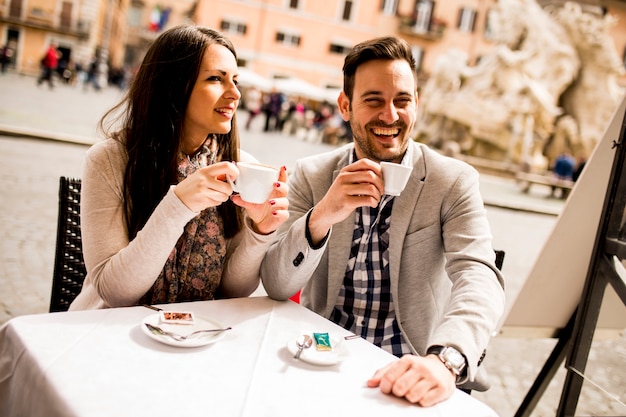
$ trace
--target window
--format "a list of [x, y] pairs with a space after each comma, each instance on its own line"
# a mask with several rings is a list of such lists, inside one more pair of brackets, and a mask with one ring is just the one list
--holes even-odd
[[345, 0], [344, 3], [343, 7], [342, 20], [345, 21], [350, 21], [351, 19], [352, 10], [353, 6], [353, 1], [349, 0]]
[[299, 0], [289, 0], [289, 8], [292, 9], [298, 9], [299, 7]]
[[383, 15], [391, 16], [395, 15], [397, 11], [398, 1], [399, 0], [382, 0], [381, 7], [381, 8]]
[[277, 43], [280, 43], [289, 46], [299, 46], [301, 41], [301, 36], [297, 34], [290, 33], [284, 32], [277, 32], [276, 35], [276, 39]]
[[37, 7], [33, 7], [30, 11], [30, 15], [32, 16], [41, 17], [45, 17], [45, 13], [42, 8]]
[[67, 30], [71, 27], [72, 19], [72, 8], [73, 4], [72, 3], [67, 1], [63, 1], [62, 4], [60, 19], [59, 24], [62, 27]]
[[[12, 0], [10, 1], [9, 10], [9, 16], [15, 18], [21, 18], [22, 10], [22, 0]], [[6, 4], [6, 2], [3, 3]]]
[[230, 20], [222, 20], [220, 26], [221, 31], [227, 33], [234, 34], [245, 35], [247, 30], [247, 25], [243, 23]]
[[418, 1], [415, 7], [415, 11], [416, 19], [414, 27], [414, 31], [420, 33], [424, 33], [428, 32], [433, 11], [433, 1]]
[[347, 52], [352, 48], [349, 46], [336, 42], [332, 42], [329, 47], [329, 51], [330, 53], [341, 54], [347, 54]]
[[468, 8], [462, 8], [460, 11], [458, 25], [458, 29], [463, 32], [473, 32], [475, 24], [476, 16], [476, 11]]
[[419, 72], [421, 70], [423, 61], [424, 53], [424, 49], [418, 46], [413, 46], [411, 47], [412, 51], [412, 54], [416, 62], [416, 70]]
[[139, 8], [132, 6], [128, 9], [127, 18], [127, 22], [130, 27], [140, 27], [141, 25], [142, 10]]

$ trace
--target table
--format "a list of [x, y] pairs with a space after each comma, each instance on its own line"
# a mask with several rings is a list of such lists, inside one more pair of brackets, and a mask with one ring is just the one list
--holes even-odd
[[[497, 415], [489, 407], [459, 390], [448, 400], [433, 407], [423, 408], [366, 386], [366, 381], [375, 370], [394, 360], [393, 356], [360, 338], [345, 340], [348, 331], [291, 301], [273, 301], [265, 296], [234, 299], [163, 305], [166, 310], [187, 310], [233, 327], [218, 341], [203, 347], [185, 348], [169, 346], [149, 338], [140, 328], [141, 321], [156, 312], [144, 307], [135, 307], [21, 316], [12, 319], [0, 328], [0, 416], [13, 416], [104, 416], [221, 416], [382, 416], [469, 416], [492, 417]], [[345, 344], [347, 355], [339, 364], [322, 366], [294, 360], [285, 345], [304, 331], [327, 332]]]

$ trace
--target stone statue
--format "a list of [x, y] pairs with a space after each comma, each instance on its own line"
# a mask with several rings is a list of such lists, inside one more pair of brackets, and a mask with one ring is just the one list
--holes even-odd
[[611, 15], [597, 16], [583, 12], [579, 4], [570, 2], [561, 7], [550, 11], [555, 20], [564, 27], [576, 49], [582, 65], [576, 79], [561, 96], [561, 105], [565, 114], [570, 116], [576, 121], [577, 131], [574, 135], [570, 135], [574, 140], [563, 144], [547, 142], [544, 152], [549, 160], [553, 160], [565, 146], [580, 159], [587, 159], [602, 136], [614, 112], [620, 103], [625, 91], [618, 85], [618, 78], [626, 73], [626, 70], [609, 34], [609, 30], [617, 22]]
[[[419, 120], [416, 129], [416, 139], [441, 148], [448, 141], [458, 142], [460, 151], [471, 155], [522, 165], [546, 157], [545, 165], [549, 165], [549, 157], [560, 153], [562, 144], [575, 147], [571, 152], [587, 150], [594, 141], [588, 137], [600, 138], [589, 125], [606, 124], [608, 120], [599, 120], [605, 106], [589, 112], [586, 107], [598, 106], [598, 97], [614, 86], [595, 87], [584, 80], [585, 76], [600, 81], [609, 72], [619, 74], [614, 60], [607, 61], [610, 39], [606, 30], [594, 36], [602, 38], [606, 48], [600, 48], [597, 40], [593, 45], [589, 35], [609, 24], [602, 19], [582, 12], [576, 3], [549, 12], [543, 9], [533, 0], [499, 0], [489, 16], [489, 24], [495, 46], [492, 52], [483, 57], [474, 68], [467, 66], [465, 56], [457, 51], [451, 51], [438, 60], [432, 75], [422, 89]], [[586, 115], [589, 120], [583, 134], [582, 124], [574, 128]], [[606, 107], [612, 113], [617, 104], [612, 100]], [[588, 29], [581, 30], [579, 26], [586, 20], [595, 22], [585, 24]], [[595, 99], [590, 93], [590, 88], [600, 90]], [[554, 131], [558, 119], [560, 132]], [[553, 141], [555, 133], [561, 136]]]

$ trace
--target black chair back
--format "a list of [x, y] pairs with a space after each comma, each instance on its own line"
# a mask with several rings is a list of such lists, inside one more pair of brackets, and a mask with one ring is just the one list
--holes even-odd
[[496, 256], [495, 263], [496, 266], [501, 272], [503, 264], [505, 255], [505, 251], [501, 250], [494, 250]]
[[71, 303], [80, 292], [87, 272], [83, 259], [80, 220], [80, 203], [81, 179], [61, 177], [59, 187], [59, 202], [57, 235], [52, 287], [49, 312], [67, 311]]

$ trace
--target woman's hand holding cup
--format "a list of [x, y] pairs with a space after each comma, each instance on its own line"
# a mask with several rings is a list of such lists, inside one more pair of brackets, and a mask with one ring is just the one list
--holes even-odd
[[178, 198], [191, 210], [195, 212], [199, 212], [209, 207], [218, 206], [228, 200], [233, 191], [226, 179], [230, 177], [236, 178], [239, 174], [239, 170], [235, 164], [231, 162], [222, 161], [199, 169], [191, 175], [176, 185], [174, 191]]
[[[289, 204], [287, 197], [288, 191], [286, 167], [282, 166], [280, 170], [255, 164], [238, 163], [240, 174], [236, 182], [228, 181], [239, 194], [230, 197], [234, 203], [246, 209], [248, 216], [251, 220], [254, 231], [260, 234], [269, 234], [273, 232], [289, 218], [288, 208]], [[251, 202], [244, 199], [249, 196], [249, 200], [261, 201], [263, 197], [253, 196], [252, 189], [256, 191], [264, 188], [263, 195], [270, 195], [262, 202]], [[274, 174], [270, 175], [267, 170], [273, 170]]]

